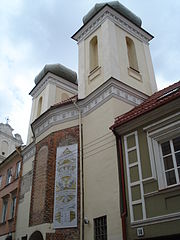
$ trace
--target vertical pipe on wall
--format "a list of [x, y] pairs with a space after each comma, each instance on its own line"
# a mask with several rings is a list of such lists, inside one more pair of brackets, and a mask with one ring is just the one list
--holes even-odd
[[121, 212], [122, 226], [123, 236], [123, 240], [127, 240], [126, 225], [127, 208], [126, 201], [125, 185], [124, 170], [123, 158], [122, 145], [121, 136], [119, 136], [114, 130], [113, 132], [116, 137], [117, 154], [118, 158], [119, 177], [120, 199], [120, 208]]
[[83, 167], [83, 143], [82, 126], [82, 121], [81, 110], [79, 106], [77, 104], [77, 99], [73, 100], [75, 99], [72, 100], [74, 105], [77, 109], [79, 113], [79, 129], [80, 149], [80, 240], [84, 240], [84, 184]]

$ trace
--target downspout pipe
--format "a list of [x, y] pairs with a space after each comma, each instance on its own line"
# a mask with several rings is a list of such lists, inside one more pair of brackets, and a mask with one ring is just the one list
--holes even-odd
[[117, 153], [118, 161], [119, 175], [120, 193], [120, 206], [121, 214], [122, 224], [123, 236], [123, 240], [127, 240], [126, 222], [127, 210], [126, 198], [125, 185], [124, 168], [123, 158], [122, 143], [122, 139], [120, 135], [114, 130], [113, 131], [113, 132], [116, 138]]
[[83, 143], [82, 126], [82, 115], [80, 107], [77, 104], [77, 99], [72, 99], [72, 101], [77, 110], [78, 110], [79, 114], [79, 130], [80, 148], [80, 210], [80, 240], [84, 240], [84, 184], [83, 161]]
[[[15, 227], [16, 230], [17, 219], [17, 216], [19, 204], [20, 193], [21, 183], [22, 178], [23, 164], [23, 160], [22, 151], [21, 147], [16, 147], [16, 151], [18, 154], [20, 158], [21, 165], [19, 177], [18, 182], [18, 187], [16, 198], [17, 196], [16, 200], [15, 215], [14, 214], [15, 223], [14, 221]], [[15, 238], [16, 236], [16, 231], [15, 233]]]

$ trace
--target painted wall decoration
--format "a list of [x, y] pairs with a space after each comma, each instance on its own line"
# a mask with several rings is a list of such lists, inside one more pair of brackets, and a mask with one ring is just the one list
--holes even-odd
[[53, 222], [54, 224], [54, 228], [63, 228], [76, 227], [77, 225], [77, 169], [78, 149], [78, 145], [76, 144], [72, 144], [74, 145], [62, 146], [57, 148], [56, 163], [56, 168], [55, 187], [54, 210], [54, 217]]

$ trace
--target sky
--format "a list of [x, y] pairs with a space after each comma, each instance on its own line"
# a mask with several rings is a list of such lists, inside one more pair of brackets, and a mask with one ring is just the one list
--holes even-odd
[[[107, 2], [102, 0], [97, 1], [93, 0], [35, 0], [0, 0], [0, 122], [6, 123], [7, 116], [9, 119], [9, 123], [15, 131], [12, 132], [21, 134], [24, 144], [26, 141], [29, 123], [32, 99], [29, 93], [34, 86], [34, 77], [41, 71], [45, 64], [54, 63], [60, 63], [77, 72], [78, 68], [78, 50], [77, 43], [71, 37], [82, 25], [82, 17], [98, 2]], [[142, 27], [155, 37], [150, 43], [150, 48], [158, 89], [161, 89], [172, 84], [180, 80], [180, 46], [179, 42], [180, 36], [180, 29], [179, 25], [180, 21], [180, 0], [120, 0], [121, 3], [142, 19]]]

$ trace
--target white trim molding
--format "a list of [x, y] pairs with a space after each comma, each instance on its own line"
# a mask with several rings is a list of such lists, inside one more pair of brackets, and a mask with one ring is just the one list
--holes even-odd
[[138, 39], [142, 41], [147, 44], [152, 38], [154, 37], [140, 27], [137, 26], [119, 13], [110, 7], [108, 6], [106, 6], [95, 15], [89, 22], [81, 27], [72, 37], [72, 38], [78, 42], [82, 41], [81, 40], [85, 39], [91, 34], [107, 19], [111, 20], [113, 22], [118, 26]]
[[[136, 131], [124, 136], [125, 151], [126, 161], [126, 168], [128, 184], [129, 205], [130, 209], [130, 215], [131, 223], [135, 222], [134, 215], [133, 206], [141, 204], [142, 206], [142, 219], [145, 220], [146, 220], [146, 211], [144, 195], [143, 181], [142, 174], [141, 164], [139, 146], [138, 135], [137, 131]], [[131, 182], [130, 173], [130, 169], [135, 166], [137, 166], [138, 170], [139, 180], [135, 182]], [[136, 200], [133, 200], [132, 195], [132, 190], [131, 188], [135, 186], [139, 186], [140, 188], [140, 199]], [[136, 151], [137, 157], [137, 161], [135, 162], [130, 164], [129, 162], [129, 158], [128, 153], [132, 151]], [[133, 136], [134, 134], [135, 140], [135, 146], [128, 148], [127, 139], [128, 137]]]
[[147, 132], [147, 139], [150, 157], [151, 166], [152, 172], [152, 177], [156, 179], [157, 177], [158, 181], [159, 189], [163, 189], [168, 187], [167, 186], [164, 171], [164, 165], [162, 161], [161, 151], [160, 148], [160, 144], [165, 141], [167, 141], [175, 137], [180, 135], [180, 112], [178, 112], [172, 115], [145, 127], [143, 130]]

